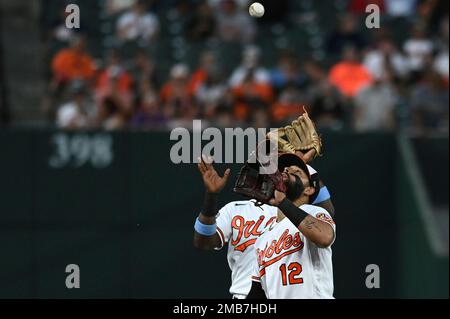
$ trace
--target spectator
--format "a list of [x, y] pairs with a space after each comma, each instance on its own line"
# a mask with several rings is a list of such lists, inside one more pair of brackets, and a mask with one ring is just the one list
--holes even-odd
[[119, 130], [125, 128], [127, 123], [127, 114], [123, 110], [122, 101], [117, 96], [113, 95], [103, 100], [100, 108], [100, 112], [101, 127], [106, 130], [110, 131], [115, 130]]
[[215, 112], [217, 108], [225, 96], [227, 89], [226, 85], [220, 80], [222, 80], [218, 69], [209, 69], [208, 71], [206, 80], [201, 84], [195, 92], [195, 96], [199, 104], [203, 111], [205, 119], [211, 120], [215, 116]]
[[342, 128], [344, 124], [344, 113], [345, 109], [343, 97], [333, 85], [332, 86], [326, 78], [314, 85], [309, 91], [309, 97], [311, 109], [311, 117], [319, 128], [324, 128], [338, 130]]
[[51, 33], [51, 38], [56, 41], [61, 43], [68, 44], [73, 40], [76, 35], [76, 29], [67, 28], [66, 23], [66, 19], [69, 15], [71, 13], [67, 12], [65, 7], [60, 10], [60, 12], [59, 19], [53, 23]]
[[159, 84], [159, 80], [157, 75], [155, 62], [153, 61], [145, 51], [138, 51], [133, 60], [131, 65], [130, 74], [136, 87], [140, 86], [142, 82], [148, 82], [152, 88], [156, 88]]
[[240, 125], [240, 124], [235, 121], [237, 120], [233, 118], [232, 112], [230, 112], [230, 110], [227, 106], [222, 104], [218, 107], [216, 111], [216, 115], [212, 122], [213, 127], [225, 128], [236, 127]]
[[436, 47], [438, 50], [433, 65], [433, 69], [443, 77], [448, 87], [449, 79], [449, 18], [447, 14], [440, 23], [440, 37], [436, 41]]
[[448, 133], [449, 101], [449, 91], [440, 75], [431, 70], [425, 74], [424, 81], [418, 84], [413, 88], [411, 96], [412, 118], [413, 131], [420, 133], [424, 133], [428, 131], [438, 130], [443, 131]]
[[187, 32], [188, 38], [194, 41], [203, 41], [208, 39], [214, 36], [216, 26], [216, 22], [213, 11], [206, 0], [204, 0], [196, 7], [194, 15], [190, 19], [187, 23]]
[[349, 11], [354, 14], [357, 15], [366, 15], [366, 9], [368, 5], [372, 5], [373, 4], [377, 5], [380, 9], [383, 14], [384, 12], [384, 4], [385, 0], [351, 0], [349, 4]]
[[95, 122], [96, 112], [94, 102], [89, 97], [86, 85], [81, 81], [73, 81], [69, 87], [69, 93], [71, 97], [70, 101], [62, 105], [57, 112], [57, 127], [64, 129], [85, 129], [93, 126]]
[[273, 122], [280, 125], [284, 125], [283, 123], [290, 122], [297, 118], [302, 109], [301, 106], [308, 104], [307, 98], [298, 87], [292, 84], [288, 84], [285, 88], [279, 95], [278, 100], [272, 105], [271, 112], [271, 117]]
[[364, 38], [357, 29], [358, 22], [355, 16], [349, 14], [344, 16], [339, 19], [339, 23], [336, 31], [329, 35], [327, 42], [327, 49], [329, 53], [337, 55], [341, 53], [343, 49], [350, 46], [354, 47], [359, 50], [364, 49], [366, 42]]
[[195, 0], [164, 0], [167, 6], [168, 14], [167, 16], [169, 20], [185, 27], [193, 16], [195, 12], [196, 6]]
[[141, 40], [147, 43], [154, 41], [159, 31], [159, 21], [157, 16], [147, 11], [147, 5], [145, 1], [139, 0], [132, 8], [124, 13], [119, 19], [117, 23], [117, 37], [123, 41], [132, 41]]
[[224, 96], [219, 103], [215, 111], [215, 116], [210, 120], [210, 124], [216, 127], [224, 128], [237, 127], [242, 127], [246, 124], [242, 121], [241, 121], [234, 117], [233, 111], [235, 102], [235, 98], [232, 90], [227, 90]]
[[192, 74], [189, 85], [189, 89], [193, 92], [196, 92], [198, 89], [208, 77], [208, 72], [214, 72], [217, 68], [216, 58], [212, 51], [206, 51], [202, 53], [199, 66], [196, 71]]
[[439, 29], [438, 36], [435, 40], [436, 44], [436, 47], [441, 50], [448, 50], [449, 38], [449, 18], [448, 14], [440, 21], [439, 25], [440, 25]]
[[152, 92], [148, 92], [139, 103], [139, 106], [132, 119], [131, 122], [132, 127], [148, 129], [160, 129], [165, 128], [167, 120], [161, 110], [159, 103], [158, 98], [156, 94]]
[[307, 75], [309, 84], [307, 92], [307, 103], [311, 108], [311, 117], [316, 121], [319, 127], [337, 130], [342, 128], [345, 119], [346, 103], [345, 98], [334, 85], [331, 84], [328, 77], [327, 71], [317, 60], [307, 60], [305, 63], [305, 71]]
[[267, 108], [273, 100], [273, 92], [270, 84], [258, 82], [255, 77], [255, 74], [253, 70], [249, 70], [245, 76], [244, 80], [241, 85], [238, 86], [233, 89], [233, 93], [235, 97], [236, 103], [234, 107], [234, 116], [239, 120], [248, 122], [250, 116], [253, 110], [259, 108]]
[[[199, 110], [195, 105], [191, 105], [191, 107], [189, 108], [184, 109], [184, 111], [180, 113], [179, 111], [178, 116], [172, 118], [168, 120], [167, 125], [168, 130], [171, 130], [175, 128], [183, 127], [189, 129], [193, 130], [193, 122], [194, 120], [199, 118]], [[203, 128], [203, 124], [206, 128], [209, 124], [206, 120], [203, 120], [202, 125]], [[168, 110], [168, 104], [164, 107]]]
[[[132, 95], [132, 87], [133, 81], [131, 77], [125, 69], [121, 61], [121, 58], [117, 51], [112, 51], [108, 59], [108, 63], [106, 67], [100, 74], [97, 81], [96, 89], [97, 97], [101, 99], [105, 97], [111, 90], [111, 85], [115, 84], [115, 81], [117, 81], [118, 93], [125, 95]], [[114, 82], [110, 81], [115, 78]]]
[[409, 67], [405, 56], [399, 51], [397, 49], [392, 41], [386, 38], [383, 38], [378, 42], [374, 48], [366, 53], [364, 57], [364, 65], [374, 78], [379, 79], [387, 76], [387, 73], [391, 73], [397, 79], [403, 79], [407, 77], [409, 72]]
[[93, 77], [95, 73], [95, 65], [93, 60], [86, 51], [86, 47], [85, 38], [82, 36], [78, 36], [72, 39], [70, 47], [63, 49], [56, 54], [52, 61], [53, 80], [57, 85], [67, 83], [79, 79], [85, 81], [90, 81]]
[[105, 10], [106, 14], [110, 16], [114, 16], [126, 10], [128, 10], [134, 6], [137, 2], [137, 0], [106, 0], [105, 5]]
[[275, 90], [280, 91], [289, 85], [294, 86], [299, 88], [305, 85], [306, 77], [301, 73], [299, 64], [296, 58], [292, 52], [287, 51], [282, 53], [279, 59], [277, 68], [274, 69], [271, 73], [271, 83]]
[[133, 110], [134, 93], [131, 89], [131, 79], [120, 64], [116, 57], [112, 55], [109, 67], [104, 71], [99, 81], [96, 92], [96, 96], [97, 102], [100, 107], [103, 118], [103, 123], [107, 129], [117, 129], [125, 126], [129, 118], [132, 114]]
[[404, 44], [404, 50], [407, 56], [408, 65], [412, 72], [419, 73], [423, 70], [426, 62], [430, 57], [433, 51], [433, 43], [430, 39], [426, 37], [425, 32], [421, 27], [414, 27], [412, 33], [411, 38], [407, 40]]
[[270, 125], [270, 118], [266, 108], [257, 108], [252, 111], [250, 122], [250, 127], [257, 128], [264, 128], [268, 129]]
[[193, 104], [193, 92], [189, 90], [189, 70], [187, 66], [183, 64], [178, 64], [172, 67], [169, 81], [162, 87], [160, 95], [161, 95], [161, 101], [163, 104], [165, 116], [169, 119], [178, 119], [184, 117], [185, 119], [197, 112]]
[[443, 26], [442, 23], [447, 24], [447, 44], [448, 42], [448, 26], [449, 6], [449, 2], [441, 0], [432, 0], [429, 6], [431, 11], [429, 14], [427, 27], [427, 31], [429, 34], [433, 34], [437, 33], [441, 31]]
[[256, 28], [253, 21], [247, 12], [239, 9], [235, 1], [236, 0], [222, 0], [221, 6], [221, 10], [217, 10], [218, 35], [222, 40], [227, 42], [248, 43], [252, 42], [256, 35]]
[[[267, 10], [264, 19], [251, 19], [247, 13], [250, 0], [104, 0], [105, 13], [118, 18], [116, 28], [117, 35], [131, 51], [155, 39], [159, 28], [158, 18], [147, 10], [149, 6], [169, 9], [167, 19], [173, 24], [170, 33], [179, 34], [177, 28], [184, 25], [186, 39], [220, 47], [223, 42], [229, 42], [226, 47], [237, 48], [243, 44], [242, 61], [238, 66], [224, 65], [231, 74], [228, 80], [223, 79], [219, 63], [212, 51], [202, 53], [200, 62], [191, 76], [186, 65], [173, 65], [169, 81], [160, 87], [156, 70], [158, 66], [142, 48], [131, 59], [122, 60], [116, 51], [110, 55], [104, 68], [97, 75], [94, 61], [86, 51], [85, 38], [79, 35], [79, 30], [69, 31], [64, 27], [65, 12], [53, 22], [53, 17], [47, 17], [51, 40], [48, 52], [55, 52], [61, 44], [69, 41], [70, 46], [58, 52], [51, 61], [52, 80], [47, 101], [47, 109], [51, 114], [51, 121], [64, 128], [89, 128], [97, 125], [107, 129], [121, 129], [128, 126], [149, 129], [168, 129], [179, 126], [190, 127], [194, 118], [200, 118], [205, 121], [202, 125], [214, 125], [219, 127], [284, 125], [298, 116], [303, 105], [310, 107], [310, 114], [319, 128], [340, 129], [351, 120], [351, 127], [360, 132], [396, 129], [394, 108], [401, 97], [409, 102], [401, 116], [405, 119], [411, 115], [411, 128], [417, 132], [448, 131], [448, 87], [449, 83], [448, 24], [448, 2], [435, 0], [349, 0], [349, 14], [339, 20], [337, 30], [326, 38], [325, 52], [330, 69], [319, 63], [308, 60], [301, 65], [295, 54], [289, 51], [282, 51], [275, 67], [269, 71], [260, 63], [261, 50], [252, 44], [256, 37], [256, 23], [265, 23], [269, 15], [283, 15], [289, 1], [261, 0]], [[401, 29], [407, 25], [413, 25], [409, 39], [398, 48], [390, 36], [390, 29], [372, 30], [366, 39], [358, 28], [367, 4], [378, 4], [392, 19], [384, 21], [399, 29], [394, 34], [399, 40], [406, 35]], [[288, 19], [279, 18], [272, 32], [279, 35]], [[234, 51], [223, 50], [227, 63], [234, 60]], [[67, 103], [64, 95], [66, 84], [70, 85], [70, 98]], [[75, 81], [82, 81], [85, 86], [83, 90], [77, 91]], [[300, 16], [311, 21], [317, 18], [315, 13]], [[271, 5], [279, 11], [268, 10]], [[95, 95], [89, 93], [93, 86]]]
[[385, 3], [386, 13], [390, 16], [394, 18], [407, 18], [412, 17], [415, 13], [416, 6], [417, 4], [417, 0], [384, 0]]
[[389, 76], [386, 72], [381, 78], [376, 78], [372, 85], [362, 90], [355, 98], [354, 125], [354, 129], [359, 132], [378, 131], [389, 131], [395, 129], [395, 109], [398, 99], [398, 95], [395, 89], [390, 82]]
[[440, 52], [436, 57], [434, 61], [433, 67], [434, 71], [438, 73], [443, 79], [447, 85], [448, 87], [449, 79], [449, 52], [447, 47], [447, 50], [443, 51]]
[[320, 83], [322, 81], [327, 80], [328, 74], [327, 75], [327, 70], [318, 61], [313, 59], [310, 59], [305, 61], [304, 65], [304, 69], [307, 77], [307, 81], [309, 85], [312, 85]]
[[[447, 1], [435, 0], [423, 0], [418, 3], [416, 8], [417, 14], [417, 20], [415, 24], [422, 26], [425, 32], [428, 33], [432, 32], [436, 32], [435, 26], [439, 25], [435, 23], [441, 20], [439, 18], [435, 13], [435, 10], [439, 8], [438, 3], [441, 2], [445, 2]], [[432, 21], [433, 17], [437, 21]], [[448, 13], [448, 5], [446, 11]], [[438, 9], [443, 9], [442, 7]], [[442, 14], [444, 13], [439, 13]]]
[[270, 73], [264, 68], [259, 65], [260, 52], [259, 48], [253, 46], [249, 46], [244, 49], [243, 54], [242, 63], [232, 74], [229, 82], [231, 87], [234, 88], [242, 84], [245, 78], [249, 72], [252, 72], [253, 77], [254, 81], [260, 84], [270, 84]]
[[359, 62], [358, 53], [355, 48], [349, 47], [343, 51], [343, 60], [332, 67], [329, 74], [329, 80], [331, 84], [335, 85], [344, 96], [349, 97], [355, 97], [360, 91], [360, 90], [372, 83], [372, 77], [367, 69]]

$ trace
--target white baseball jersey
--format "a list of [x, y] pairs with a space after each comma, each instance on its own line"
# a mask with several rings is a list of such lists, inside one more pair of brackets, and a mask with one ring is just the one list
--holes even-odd
[[[320, 248], [303, 235], [298, 229], [287, 217], [279, 222], [274, 222], [258, 239], [255, 245], [255, 257], [253, 263], [252, 280], [261, 283], [268, 299], [333, 299], [333, 283], [332, 252], [331, 247]], [[331, 225], [335, 234], [336, 228], [332, 218], [326, 210], [320, 207], [311, 205], [302, 205], [300, 208], [312, 216]]]
[[232, 273], [232, 284], [230, 288], [230, 294], [244, 297], [249, 293], [251, 286], [252, 262], [253, 264], [255, 254], [254, 245], [257, 239], [271, 223], [275, 222], [277, 214], [277, 208], [269, 205], [264, 205], [260, 207], [256, 207], [253, 201], [236, 201], [228, 204], [221, 209], [217, 217], [217, 230], [223, 246], [228, 243], [228, 251], [227, 255], [228, 263]]
[[[277, 208], [269, 205], [264, 205], [257, 208], [252, 200], [232, 202], [224, 206], [219, 212], [216, 218], [217, 226], [217, 232], [221, 240], [222, 245], [219, 249], [228, 244], [228, 250], [227, 257], [229, 266], [232, 273], [232, 282], [229, 292], [238, 297], [245, 298], [251, 289], [251, 280], [252, 270], [255, 252], [254, 247], [257, 238], [276, 220], [277, 212]], [[310, 175], [318, 174], [312, 167], [308, 166]]]

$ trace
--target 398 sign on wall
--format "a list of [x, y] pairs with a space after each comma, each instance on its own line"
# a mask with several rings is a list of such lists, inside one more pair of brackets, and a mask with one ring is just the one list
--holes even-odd
[[51, 136], [51, 152], [48, 161], [48, 166], [54, 169], [71, 168], [80, 168], [85, 166], [89, 166], [94, 168], [101, 169], [106, 168], [111, 165], [114, 159], [113, 144], [113, 139], [111, 135], [105, 133], [91, 134], [93, 135], [81, 133], [77, 134], [57, 133]]

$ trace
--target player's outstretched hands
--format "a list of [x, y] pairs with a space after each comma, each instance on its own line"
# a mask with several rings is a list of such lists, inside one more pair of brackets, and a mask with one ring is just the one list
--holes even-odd
[[226, 170], [223, 177], [220, 177], [219, 175], [212, 165], [213, 161], [212, 157], [207, 157], [203, 154], [202, 157], [198, 159], [198, 168], [202, 176], [206, 190], [210, 193], [219, 193], [223, 189], [227, 182], [231, 172], [230, 168]]

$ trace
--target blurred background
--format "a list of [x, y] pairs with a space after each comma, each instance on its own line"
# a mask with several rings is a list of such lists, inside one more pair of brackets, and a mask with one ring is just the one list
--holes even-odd
[[[195, 166], [171, 164], [169, 130], [178, 127], [191, 128], [193, 119], [202, 119], [202, 127], [279, 127], [298, 117], [301, 105], [306, 105], [323, 138], [326, 155], [313, 163], [330, 189], [335, 203], [338, 238], [334, 246], [336, 298], [448, 298], [448, 233], [449, 33], [448, 0], [260, 0], [267, 12], [261, 20], [248, 16], [248, 0], [0, 0], [0, 247], [3, 257], [0, 266], [0, 298], [41, 297], [226, 298], [230, 277], [224, 252], [213, 254], [196, 252], [191, 244], [194, 218], [200, 208], [203, 190]], [[64, 286], [66, 264], [77, 263], [81, 269], [81, 289], [69, 290]], [[365, 7], [376, 3], [381, 9], [381, 29], [367, 29]], [[365, 269], [368, 264], [380, 265], [381, 288], [367, 290]], [[79, 30], [66, 28], [66, 5], [78, 4], [82, 18]], [[220, 201], [237, 200], [229, 184]], [[235, 175], [240, 165], [231, 165]]]

